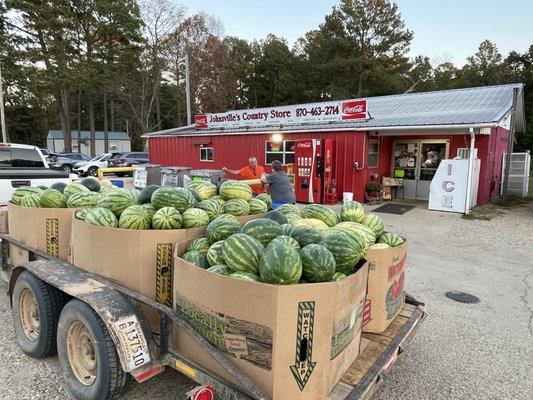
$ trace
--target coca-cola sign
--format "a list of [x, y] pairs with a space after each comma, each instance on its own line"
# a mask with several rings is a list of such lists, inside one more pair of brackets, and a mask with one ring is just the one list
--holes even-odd
[[353, 100], [351, 101], [344, 101], [341, 106], [342, 110], [342, 120], [365, 119], [367, 118], [367, 104], [366, 100]]
[[208, 119], [207, 115], [201, 114], [197, 115], [195, 115], [195, 124], [196, 128], [201, 129], [209, 128], [208, 127]]
[[297, 147], [300, 148], [310, 148], [311, 146], [311, 141], [306, 141], [308, 142], [298, 142]]

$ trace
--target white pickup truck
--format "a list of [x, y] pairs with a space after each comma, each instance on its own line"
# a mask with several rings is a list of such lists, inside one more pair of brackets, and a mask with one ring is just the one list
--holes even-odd
[[20, 186], [45, 186], [49, 187], [56, 182], [70, 183], [71, 179], [68, 173], [52, 170], [49, 168], [45, 158], [39, 148], [35, 146], [18, 144], [0, 143], [0, 205], [6, 204], [10, 199], [13, 192]]

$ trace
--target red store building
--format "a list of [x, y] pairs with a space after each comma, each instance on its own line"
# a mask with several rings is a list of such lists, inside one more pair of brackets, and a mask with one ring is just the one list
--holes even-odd
[[[329, 178], [322, 189], [330, 192], [334, 181], [335, 195], [340, 201], [343, 192], [353, 192], [355, 200], [363, 201], [366, 185], [374, 173], [380, 177], [402, 178], [404, 198], [427, 200], [429, 196], [429, 186], [440, 160], [462, 157], [472, 148], [477, 149], [477, 157], [480, 161], [477, 204], [487, 203], [499, 195], [502, 176], [502, 161], [507, 149], [511, 126], [514, 88], [517, 94], [515, 110], [514, 127], [517, 134], [525, 131], [523, 84], [502, 85], [375, 97], [369, 98], [247, 110], [239, 110], [196, 116], [194, 125], [147, 134], [150, 162], [164, 166], [186, 166], [198, 169], [240, 168], [247, 165], [249, 156], [256, 156], [260, 165], [265, 165], [268, 172], [271, 161], [279, 160], [295, 173], [295, 187], [311, 184], [309, 177], [319, 172]], [[299, 155], [300, 147], [312, 147], [311, 154], [318, 159], [318, 166]], [[328, 153], [319, 151], [327, 142], [330, 146]], [[306, 144], [304, 139], [317, 139]]]

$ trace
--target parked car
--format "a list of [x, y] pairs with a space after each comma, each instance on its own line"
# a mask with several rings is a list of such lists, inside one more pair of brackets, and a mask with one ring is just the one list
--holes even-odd
[[79, 153], [60, 153], [59, 155], [53, 156], [48, 159], [48, 164], [50, 168], [60, 170], [71, 173], [73, 169], [75, 164], [80, 161], [87, 161], [91, 159], [91, 157], [85, 154]]
[[80, 161], [75, 164], [72, 171], [81, 176], [98, 176], [98, 169], [108, 167], [108, 160], [114, 155], [111, 153], [103, 153], [87, 161]]
[[47, 159], [53, 156], [57, 156], [59, 154], [50, 151], [47, 149], [45, 149], [41, 148], [40, 150], [44, 157]]
[[[148, 157], [148, 152], [122, 152], [113, 157], [109, 161], [109, 167], [130, 167], [137, 164], [145, 164], [149, 162]], [[127, 174], [123, 172], [117, 172], [116, 175], [119, 176], [123, 176]]]

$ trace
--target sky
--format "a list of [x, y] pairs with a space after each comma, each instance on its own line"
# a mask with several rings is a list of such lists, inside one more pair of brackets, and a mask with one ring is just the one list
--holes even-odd
[[[533, 42], [533, 0], [437, 0], [395, 0], [408, 29], [414, 31], [414, 38], [411, 43], [410, 56], [426, 55], [436, 64], [449, 60], [461, 67], [466, 61], [467, 57], [475, 53], [480, 43], [486, 39], [493, 41], [504, 56], [512, 50], [524, 53]], [[224, 34], [251, 40], [264, 38], [270, 33], [286, 38], [291, 45], [308, 31], [317, 28], [323, 21], [325, 16], [338, 1], [333, 0], [187, 0], [177, 1], [183, 5], [192, 13], [203, 11], [218, 18], [224, 27]]]

